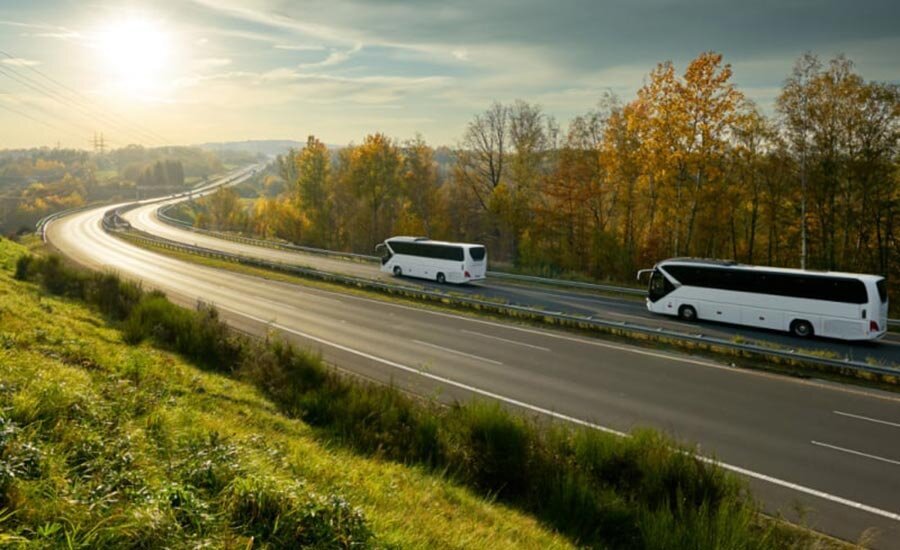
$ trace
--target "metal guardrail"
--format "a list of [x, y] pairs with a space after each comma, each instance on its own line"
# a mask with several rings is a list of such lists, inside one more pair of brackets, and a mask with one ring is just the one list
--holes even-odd
[[[336, 257], [342, 257], [375, 262], [381, 261], [378, 256], [336, 251], [325, 249], [297, 245], [262, 239], [258, 239], [195, 227], [191, 224], [168, 215], [168, 211], [179, 203], [174, 203], [161, 207], [157, 212], [157, 216], [165, 223], [217, 238], [263, 247], [305, 252]], [[487, 275], [502, 279], [567, 287], [642, 296], [646, 295], [646, 291], [641, 289], [561, 279], [555, 279], [497, 271], [488, 271]]]
[[647, 294], [646, 290], [636, 288], [585, 282], [565, 279], [557, 279], [517, 274], [515, 273], [495, 271], [488, 271], [488, 275], [497, 278], [556, 286], [568, 287], [607, 292], [612, 292], [633, 295], [645, 296]]
[[[297, 245], [262, 239], [258, 239], [196, 227], [185, 221], [170, 216], [166, 213], [179, 203], [173, 203], [162, 207], [157, 212], [157, 216], [166, 223], [198, 233], [225, 240], [256, 246], [317, 254], [335, 257], [351, 258], [356, 260], [376, 262], [380, 260], [377, 256], [366, 255]], [[497, 271], [488, 271], [487, 274], [495, 278], [557, 286], [641, 296], [645, 296], [647, 291], [640, 289], [562, 279], [555, 279]], [[900, 319], [888, 319], [888, 325], [900, 327]]]
[[46, 229], [51, 222], [59, 218], [99, 206], [104, 203], [96, 203], [96, 202], [78, 207], [70, 208], [50, 214], [40, 219], [35, 225], [35, 233], [40, 236], [42, 241], [46, 243]]
[[[323, 271], [311, 268], [269, 261], [173, 241], [141, 232], [124, 233], [125, 238], [172, 250], [186, 252], [248, 265], [292, 273], [331, 282], [414, 297], [423, 297], [451, 305], [521, 314], [536, 318], [553, 319], [556, 323], [572, 325], [617, 330], [659, 338], [664, 338], [755, 354], [763, 357], [785, 359], [842, 369], [848, 369], [884, 375], [900, 376], [900, 368], [876, 365], [849, 359], [836, 359], [736, 342], [708, 336], [687, 334], [662, 328], [652, 327], [626, 322], [614, 321], [541, 310], [530, 307], [496, 302], [475, 298], [463, 297], [433, 290], [419, 289]], [[111, 231], [115, 233], [114, 224], [109, 224]], [[113, 210], [110, 215], [119, 215]]]

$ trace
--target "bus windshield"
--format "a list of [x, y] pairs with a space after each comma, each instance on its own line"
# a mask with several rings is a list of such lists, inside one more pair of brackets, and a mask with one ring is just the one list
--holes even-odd
[[649, 282], [648, 296], [651, 301], [657, 301], [674, 290], [674, 287], [664, 275], [657, 269], [653, 271]]
[[392, 256], [392, 254], [388, 246], [384, 243], [379, 243], [381, 244], [376, 245], [375, 250], [376, 254], [380, 256], [382, 265], [386, 264]]

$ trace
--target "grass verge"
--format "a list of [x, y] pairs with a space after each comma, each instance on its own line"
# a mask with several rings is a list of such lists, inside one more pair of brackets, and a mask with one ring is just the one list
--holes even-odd
[[[17, 263], [26, 249], [3, 239], [0, 243], [0, 548], [212, 547], [216, 548], [343, 547], [432, 547], [567, 548], [571, 543], [531, 517], [494, 502], [429, 469], [362, 455], [334, 442], [322, 430], [285, 415], [276, 403], [234, 371], [226, 375], [208, 357], [199, 363], [148, 344], [129, 344], [139, 320], [126, 312], [140, 304], [145, 316], [159, 301], [109, 276], [91, 276], [89, 284], [51, 261]], [[49, 288], [68, 294], [84, 291], [93, 308], [51, 293]], [[230, 335], [211, 329], [201, 333], [225, 346]], [[12, 279], [18, 264], [20, 276], [39, 277], [38, 285]], [[199, 340], [183, 340], [165, 347], [196, 345]], [[166, 337], [159, 331], [150, 340]]]
[[[256, 387], [283, 412], [302, 421], [320, 437], [357, 455], [398, 464], [416, 465], [417, 471], [439, 472], [442, 478], [530, 514], [577, 544], [621, 548], [659, 548], [708, 547], [737, 548], [804, 547], [822, 542], [807, 533], [780, 528], [778, 524], [764, 520], [742, 481], [717, 467], [695, 459], [674, 443], [654, 432], [643, 431], [627, 439], [566, 425], [537, 423], [512, 415], [495, 404], [480, 402], [446, 408], [406, 396], [393, 388], [362, 383], [325, 368], [319, 357], [274, 339], [263, 342], [234, 335], [219, 321], [214, 310], [203, 306], [196, 312], [176, 307], [158, 293], [147, 293], [110, 275], [87, 274], [67, 268], [58, 259], [23, 256], [14, 263], [17, 278], [38, 284], [49, 293], [87, 301], [119, 326], [122, 340], [133, 345], [147, 341], [201, 364], [209, 377], [218, 372]], [[232, 529], [258, 519], [262, 522], [239, 532], [239, 536], [275, 537], [280, 525], [288, 524], [290, 533], [305, 532], [305, 512], [344, 497], [306, 498], [302, 490], [270, 492], [273, 481], [243, 480], [239, 483], [213, 483], [214, 502], [222, 502], [215, 513]], [[364, 519], [350, 521], [340, 536], [361, 538], [364, 545], [373, 543], [369, 530], [354, 531]], [[74, 364], [96, 364], [89, 354], [86, 362], [78, 355]], [[17, 425], [30, 426], [35, 420], [26, 416]], [[176, 503], [186, 502], [194, 496], [175, 496]], [[485, 546], [487, 541], [472, 541], [472, 545]], [[244, 422], [259, 421], [251, 414]], [[246, 504], [233, 505], [233, 498]], [[366, 508], [366, 515], [379, 512]]]

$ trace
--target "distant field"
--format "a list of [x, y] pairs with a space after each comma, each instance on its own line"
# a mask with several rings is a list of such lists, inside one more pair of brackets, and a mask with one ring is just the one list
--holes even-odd
[[114, 169], [108, 169], [106, 170], [97, 170], [94, 174], [98, 182], [102, 182], [110, 180], [118, 176], [118, 171]]

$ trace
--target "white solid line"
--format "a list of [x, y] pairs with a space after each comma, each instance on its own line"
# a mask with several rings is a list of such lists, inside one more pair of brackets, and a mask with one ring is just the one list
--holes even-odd
[[854, 450], [812, 440], [811, 443], [815, 445], [851, 454], [868, 458], [896, 465], [900, 465], [900, 461], [882, 457]]
[[895, 427], [900, 428], [900, 423], [898, 423], [882, 420], [840, 411], [834, 410], [833, 413], [839, 415], [853, 418], [886, 425]]
[[471, 358], [478, 360], [496, 364], [498, 365], [502, 365], [502, 362], [459, 351], [434, 344], [418, 340], [412, 340], [413, 342], [447, 352]]
[[[320, 343], [394, 368], [430, 379], [480, 395], [548, 416], [622, 437], [630, 437], [626, 433], [560, 413], [462, 383], [376, 356], [287, 327], [283, 325], [228, 308], [217, 306], [224, 309], [253, 320]], [[784, 480], [692, 453], [696, 459], [748, 477], [760, 480], [886, 518], [900, 522], [900, 514], [878, 508]]]
[[548, 348], [530, 344], [508, 339], [490, 335], [464, 329], [461, 329], [461, 332], [477, 336], [491, 339], [531, 348], [549, 352], [552, 351]]

